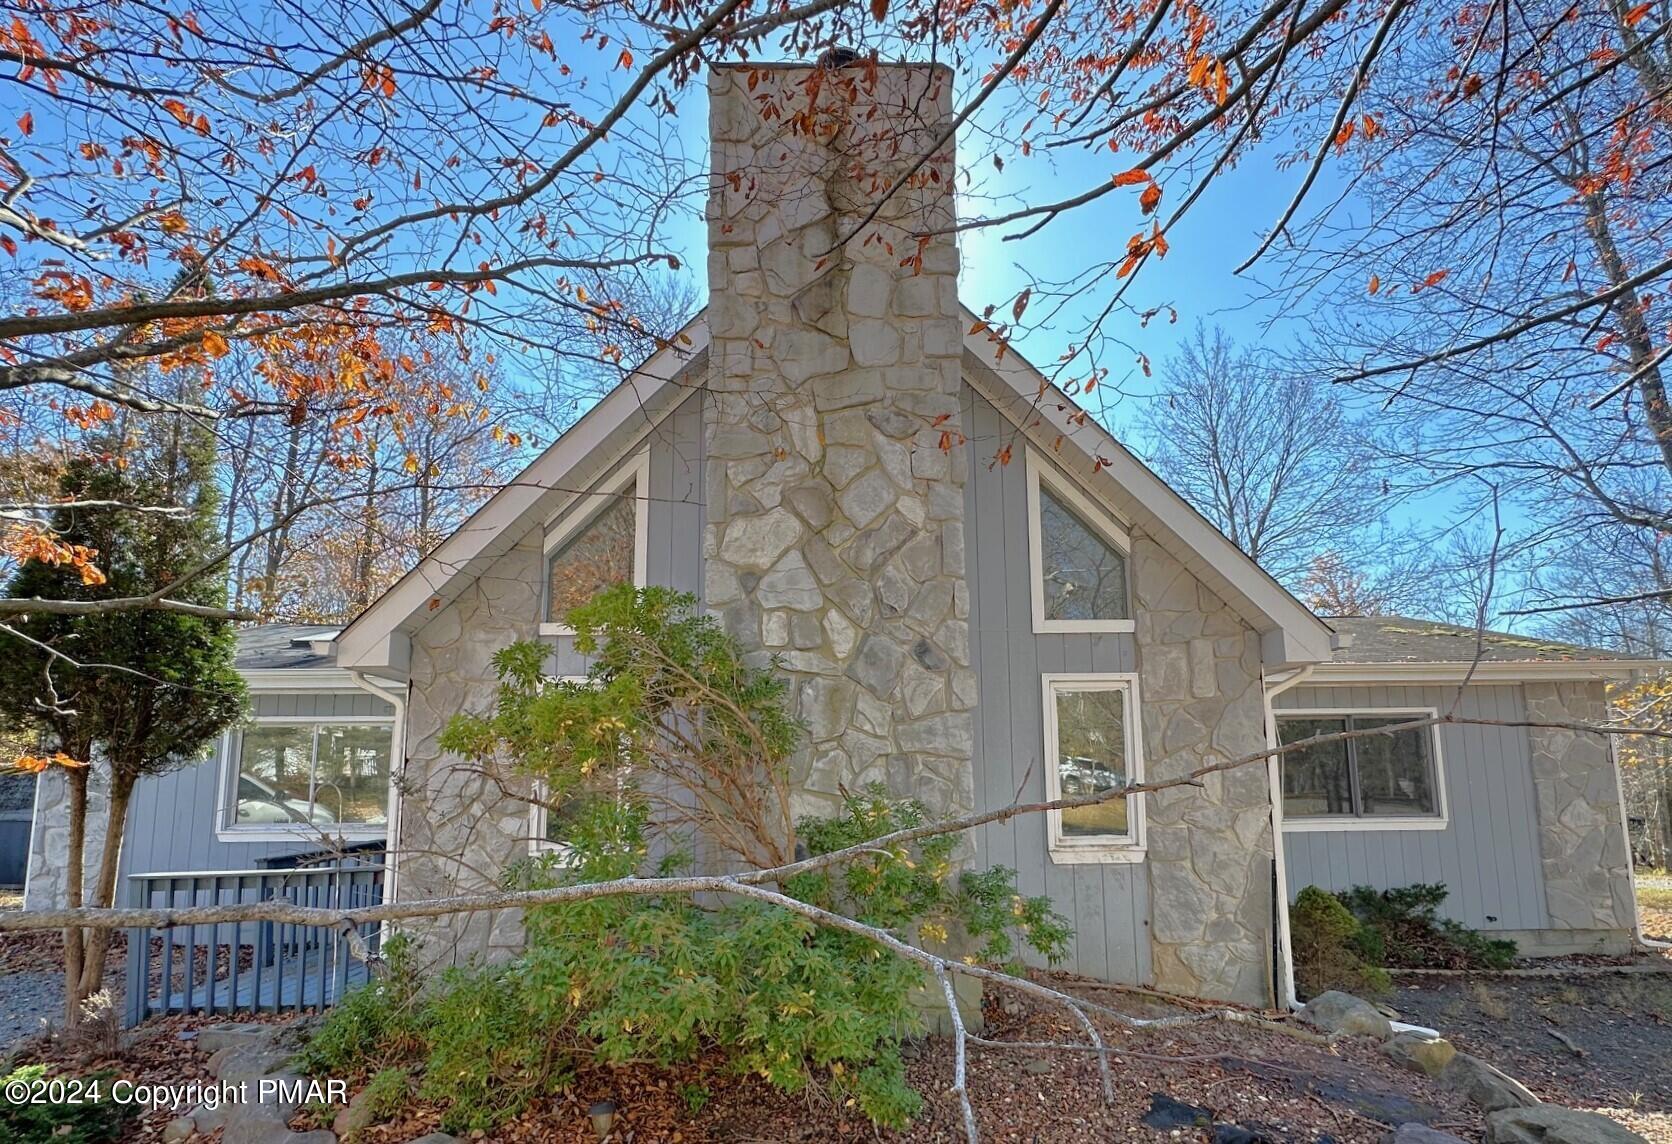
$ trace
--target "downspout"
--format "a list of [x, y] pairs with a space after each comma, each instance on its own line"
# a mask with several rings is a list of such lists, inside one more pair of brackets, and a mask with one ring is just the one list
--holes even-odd
[[1672, 942], [1656, 940], [1648, 937], [1644, 932], [1641, 914], [1638, 905], [1635, 868], [1621, 774], [1617, 751], [1618, 737], [1611, 735], [1607, 739], [1610, 762], [1613, 770], [1620, 815], [1620, 823], [1630, 894], [1632, 913], [1632, 928], [1635, 939], [1639, 946], [1654, 951], [1672, 950]]
[[[1282, 799], [1280, 757], [1274, 754], [1266, 759], [1274, 845], [1274, 863], [1276, 887], [1276, 911], [1280, 960], [1277, 985], [1277, 1000], [1280, 1008], [1298, 1009], [1300, 1004], [1295, 994], [1292, 945], [1290, 929], [1287, 876], [1282, 829]], [[1273, 701], [1275, 697], [1307, 680], [1313, 673], [1315, 665], [1308, 664], [1281, 677], [1278, 681], [1263, 688], [1265, 728], [1268, 748], [1275, 750], [1279, 745], [1276, 728]]]
[[[398, 870], [398, 846], [403, 801], [401, 795], [399, 778], [405, 764], [406, 698], [405, 688], [395, 692], [361, 672], [350, 670], [349, 675], [355, 685], [390, 704], [395, 714], [390, 753], [391, 757], [389, 788], [387, 794], [387, 821], [384, 898], [386, 903], [396, 901]], [[386, 941], [389, 937], [389, 923], [384, 923], [382, 937]]]

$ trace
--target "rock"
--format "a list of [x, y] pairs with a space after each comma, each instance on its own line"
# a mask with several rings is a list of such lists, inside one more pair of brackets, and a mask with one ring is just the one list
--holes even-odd
[[1179, 1128], [1204, 1127], [1212, 1123], [1212, 1111], [1206, 1108], [1185, 1103], [1161, 1093], [1151, 1093], [1151, 1105], [1140, 1121], [1148, 1127], [1163, 1130]]
[[1487, 1113], [1539, 1105], [1539, 1099], [1517, 1081], [1488, 1063], [1465, 1053], [1457, 1052], [1442, 1070], [1439, 1077], [1442, 1084], [1464, 1096]]
[[346, 1107], [339, 1111], [333, 1120], [331, 1129], [339, 1138], [346, 1138], [371, 1126], [376, 1120], [374, 1107], [370, 1098], [373, 1093], [371, 1086], [363, 1089], [354, 1096]]
[[187, 1140], [198, 1131], [196, 1121], [190, 1116], [181, 1116], [169, 1121], [164, 1127], [160, 1138], [168, 1144]]
[[1645, 1138], [1601, 1114], [1544, 1104], [1533, 1107], [1503, 1109], [1491, 1113], [1487, 1119], [1486, 1144], [1646, 1144]]
[[285, 1064], [292, 1054], [288, 1050], [274, 1048], [264, 1043], [229, 1044], [211, 1055], [208, 1065], [210, 1072], [219, 1080], [230, 1083], [259, 1077]]
[[1310, 1084], [1311, 1091], [1328, 1103], [1339, 1105], [1352, 1111], [1363, 1117], [1391, 1126], [1413, 1123], [1428, 1123], [1440, 1118], [1440, 1110], [1413, 1100], [1400, 1093], [1378, 1088], [1360, 1088], [1349, 1084], [1325, 1083]]
[[443, 1132], [433, 1132], [414, 1139], [408, 1144], [460, 1144], [457, 1137]]
[[1299, 1013], [1299, 1020], [1329, 1032], [1355, 1036], [1368, 1036], [1386, 1041], [1393, 1035], [1390, 1022], [1368, 1002], [1347, 993], [1331, 990], [1311, 999]]
[[1260, 1132], [1238, 1124], [1215, 1124], [1212, 1144], [1270, 1144], [1271, 1138]]
[[1383, 1138], [1383, 1144], [1468, 1144], [1459, 1137], [1415, 1122], [1402, 1124]]
[[193, 1123], [196, 1131], [207, 1134], [224, 1125], [229, 1118], [232, 1105], [224, 1102], [212, 1107], [200, 1105], [191, 1110], [186, 1116], [178, 1119], [190, 1119]]
[[317, 1130], [306, 1132], [292, 1132], [283, 1121], [265, 1120], [234, 1120], [228, 1124], [222, 1138], [223, 1144], [338, 1144], [335, 1134], [327, 1130]]
[[1381, 1046], [1381, 1051], [1401, 1066], [1431, 1077], [1437, 1077], [1456, 1054], [1456, 1049], [1444, 1038], [1428, 1038], [1409, 1033], [1399, 1033]]
[[1052, 1070], [1052, 1064], [1049, 1060], [1034, 1058], [1025, 1062], [1023, 1066], [1024, 1072], [1034, 1075], [1049, 1074]]
[[201, 1030], [196, 1039], [197, 1048], [203, 1052], [212, 1054], [229, 1047], [269, 1047], [273, 1045], [279, 1028], [273, 1025], [246, 1023], [222, 1023]]

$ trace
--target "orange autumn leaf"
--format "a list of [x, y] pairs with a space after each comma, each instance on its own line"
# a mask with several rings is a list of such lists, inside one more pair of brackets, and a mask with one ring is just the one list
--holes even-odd
[[1368, 286], [1368, 291], [1372, 296], [1379, 292], [1380, 285], [1379, 276], [1372, 274], [1369, 279]]
[[26, 136], [32, 134], [33, 126], [33, 118], [31, 112], [26, 112], [17, 120], [17, 124], [21, 132]]
[[1113, 177], [1113, 186], [1122, 187], [1153, 182], [1153, 177], [1147, 172], [1136, 168], [1119, 173]]
[[1623, 18], [1628, 27], [1633, 27], [1644, 19], [1650, 12], [1652, 8], [1652, 0], [1642, 3], [1627, 12]]
[[1152, 183], [1140, 194], [1139, 203], [1142, 213], [1146, 215], [1150, 214], [1159, 206], [1162, 196], [1162, 190], [1159, 184]]
[[618, 60], [618, 66], [623, 69], [629, 69], [633, 66], [634, 60], [633, 54], [629, 50], [623, 49], [620, 54]]
[[18, 773], [41, 774], [54, 765], [67, 768], [81, 768], [88, 765], [85, 761], [75, 759], [60, 751], [50, 756], [37, 756], [26, 754], [19, 757], [12, 766]]
[[881, 22], [886, 16], [889, 5], [889, 0], [871, 0], [870, 9], [871, 14], [874, 20]]
[[1449, 270], [1442, 269], [1430, 273], [1421, 284], [1412, 286], [1412, 293], [1417, 293], [1422, 289], [1432, 287], [1437, 285], [1448, 277]]

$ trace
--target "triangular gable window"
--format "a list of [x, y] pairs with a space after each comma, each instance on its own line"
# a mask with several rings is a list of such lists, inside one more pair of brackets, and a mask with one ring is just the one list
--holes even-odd
[[644, 583], [646, 467], [642, 459], [627, 468], [614, 483], [591, 495], [569, 516], [569, 522], [548, 534], [544, 620], [548, 634], [564, 634], [563, 619], [571, 609], [585, 603], [602, 590], [620, 583]]
[[1132, 631], [1128, 568], [1129, 541], [1124, 531], [1098, 511], [1089, 499], [1029, 454], [1030, 531], [1035, 630], [1041, 632]]

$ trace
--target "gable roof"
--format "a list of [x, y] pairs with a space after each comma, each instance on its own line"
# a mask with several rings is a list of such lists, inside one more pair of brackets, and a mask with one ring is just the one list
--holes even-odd
[[241, 672], [254, 671], [326, 668], [335, 666], [334, 650], [328, 643], [337, 635], [340, 625], [272, 623], [242, 628], [237, 631], [234, 666]]
[[340, 667], [401, 679], [407, 673], [409, 650], [407, 639], [434, 608], [432, 601], [446, 602], [458, 594], [496, 558], [506, 552], [562, 500], [579, 494], [567, 483], [601, 460], [616, 460], [656, 427], [682, 396], [677, 380], [705, 360], [709, 341], [705, 310], [692, 319], [669, 344], [635, 369], [513, 479], [482, 504], [452, 534], [343, 629], [336, 647]]
[[[1014, 351], [1000, 352], [976, 328], [974, 315], [964, 308], [964, 378], [1041, 449], [1076, 462], [1069, 469], [1090, 491], [1116, 505], [1262, 634], [1262, 658], [1273, 667], [1325, 661], [1331, 654], [1334, 633], [1317, 618], [1032, 365]], [[709, 341], [705, 309], [682, 332], [691, 345], [659, 351], [547, 448], [521, 475], [482, 505], [459, 529], [345, 629], [336, 646], [340, 666], [394, 677], [404, 674], [408, 660], [407, 637], [421, 626], [436, 600], [450, 600], [485, 567], [553, 508], [564, 480], [586, 461], [616, 460], [674, 407], [664, 391], [705, 353]]]
[[1351, 645], [1335, 653], [1333, 662], [1350, 663], [1420, 662], [1425, 663], [1474, 662], [1501, 662], [1625, 661], [1633, 658], [1611, 650], [1522, 635], [1396, 615], [1325, 617], [1332, 629], [1352, 636]]

